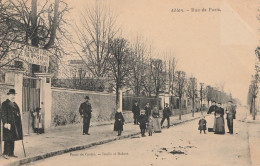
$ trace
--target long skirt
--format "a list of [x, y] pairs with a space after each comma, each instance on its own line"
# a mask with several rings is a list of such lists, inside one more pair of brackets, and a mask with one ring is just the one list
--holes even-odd
[[154, 131], [155, 132], [161, 132], [161, 127], [160, 123], [159, 118], [154, 118], [153, 123], [153, 125], [154, 129], [153, 127]]
[[214, 123], [214, 127], [213, 128], [215, 133], [218, 134], [224, 134], [225, 132], [225, 125], [224, 118], [222, 117], [217, 117], [216, 119], [215, 117]]

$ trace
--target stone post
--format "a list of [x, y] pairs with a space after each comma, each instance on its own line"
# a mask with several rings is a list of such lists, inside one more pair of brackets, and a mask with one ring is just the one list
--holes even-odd
[[21, 111], [21, 117], [22, 115], [22, 105], [23, 89], [23, 77], [24, 71], [19, 70], [15, 69], [12, 69], [14, 70], [10, 70], [6, 72], [5, 77], [5, 82], [8, 84], [13, 84], [14, 86], [14, 88], [16, 92], [17, 93], [15, 97], [15, 101], [19, 107]]
[[40, 78], [40, 105], [44, 120], [44, 124], [43, 124], [45, 129], [49, 128], [51, 125], [51, 116], [52, 98], [51, 81], [51, 74], [47, 73], [35, 73], [36, 76]]

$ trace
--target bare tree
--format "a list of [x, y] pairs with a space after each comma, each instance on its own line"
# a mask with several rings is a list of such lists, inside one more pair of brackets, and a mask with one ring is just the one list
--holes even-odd
[[152, 58], [151, 58], [153, 53], [151, 44], [148, 53], [147, 51], [148, 55], [148, 60], [147, 58], [144, 65], [145, 69], [145, 76], [143, 84], [143, 86], [147, 95], [147, 96], [151, 97], [153, 92], [154, 92], [154, 87], [152, 79]]
[[202, 101], [203, 103], [204, 93], [204, 83], [200, 83], [200, 100], [201, 106], [200, 109], [202, 114], [202, 110], [203, 105]]
[[118, 109], [119, 107], [119, 91], [123, 86], [125, 84], [125, 80], [126, 78], [130, 73], [132, 69], [132, 67], [129, 63], [131, 60], [129, 45], [128, 41], [126, 39], [122, 38], [116, 38], [112, 41], [110, 41], [109, 45], [111, 53], [111, 57], [109, 60], [110, 64], [110, 68], [111, 74], [115, 83], [116, 89], [116, 105]]
[[174, 91], [179, 100], [179, 120], [181, 120], [182, 111], [181, 108], [182, 110], [181, 106], [182, 107], [181, 103], [182, 105], [182, 100], [185, 93], [186, 81], [186, 75], [184, 71], [176, 71], [176, 77]]
[[169, 66], [168, 73], [168, 91], [172, 94], [174, 94], [174, 87], [176, 76], [175, 77], [177, 65], [177, 61], [175, 57], [171, 57], [173, 58], [168, 61], [169, 65], [168, 68]]
[[133, 59], [132, 64], [133, 68], [132, 69], [131, 75], [129, 78], [129, 83], [131, 88], [134, 92], [136, 96], [140, 96], [144, 89], [144, 84], [146, 76], [148, 76], [147, 72], [146, 74], [146, 69], [147, 65], [146, 63], [148, 58], [147, 57], [147, 50], [142, 36], [137, 36], [131, 47], [132, 48], [132, 52], [130, 52], [134, 55], [132, 55]]
[[209, 102], [213, 100], [213, 89], [209, 84], [206, 88], [206, 98], [208, 105], [209, 108]]
[[158, 102], [159, 95], [161, 91], [165, 88], [165, 83], [166, 73], [165, 66], [164, 62], [160, 59], [152, 59], [151, 62], [151, 69], [150, 67], [151, 73], [151, 80], [154, 86], [154, 92], [156, 96]]
[[197, 79], [194, 77], [190, 77], [187, 83], [187, 93], [188, 97], [192, 99], [192, 117], [194, 117], [194, 111], [195, 101], [197, 94]]
[[61, 0], [55, 0], [54, 4], [50, 0], [41, 1], [40, 3], [35, 0], [31, 0], [31, 6], [29, 6], [29, 0], [8, 0], [4, 3], [1, 1], [0, 3], [7, 8], [6, 13], [13, 16], [8, 21], [6, 18], [7, 15], [0, 15], [0, 20], [4, 20], [3, 24], [8, 27], [7, 25], [12, 21], [11, 27], [17, 30], [12, 32], [11, 36], [15, 38], [14, 42], [17, 42], [26, 45], [31, 45], [37, 47], [42, 48], [51, 52], [51, 54], [57, 57], [65, 53], [64, 44], [68, 35], [65, 27], [63, 27], [69, 23], [65, 17], [70, 9], [67, 4]]
[[[77, 25], [75, 29], [76, 35], [76, 40], [72, 43], [75, 51], [82, 59], [85, 63], [86, 68], [90, 71], [93, 76], [99, 79], [103, 78], [107, 75], [111, 56], [110, 52], [110, 48], [111, 42], [118, 31], [117, 22], [117, 17], [110, 8], [110, 7], [100, 2], [96, 2], [94, 5], [90, 5], [89, 7], [84, 9], [81, 14], [81, 21], [80, 25]], [[78, 51], [78, 47], [79, 47], [81, 51]]]

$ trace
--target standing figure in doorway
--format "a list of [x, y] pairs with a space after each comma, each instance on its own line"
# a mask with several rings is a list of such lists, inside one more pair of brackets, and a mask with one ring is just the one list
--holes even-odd
[[43, 133], [42, 120], [41, 108], [37, 107], [34, 113], [33, 112], [34, 118], [34, 132], [38, 134], [39, 134]]

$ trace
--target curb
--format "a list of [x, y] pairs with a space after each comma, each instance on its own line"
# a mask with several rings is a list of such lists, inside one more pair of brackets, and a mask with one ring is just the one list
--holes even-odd
[[[3, 165], [4, 166], [17, 166], [25, 164], [39, 160], [45, 159], [51, 157], [74, 151], [86, 149], [97, 145], [100, 145], [115, 141], [125, 139], [140, 134], [140, 132], [136, 132], [134, 133], [122, 136], [109, 139], [99, 141], [84, 145], [79, 145], [61, 150], [50, 152], [43, 154], [38, 155], [26, 158], [23, 158], [17, 161], [14, 161], [10, 163]], [[191, 119], [185, 120], [180, 122], [174, 123], [170, 126], [182, 124], [183, 123], [192, 121], [201, 118], [199, 117], [194, 117]], [[162, 129], [168, 128], [163, 126]]]

